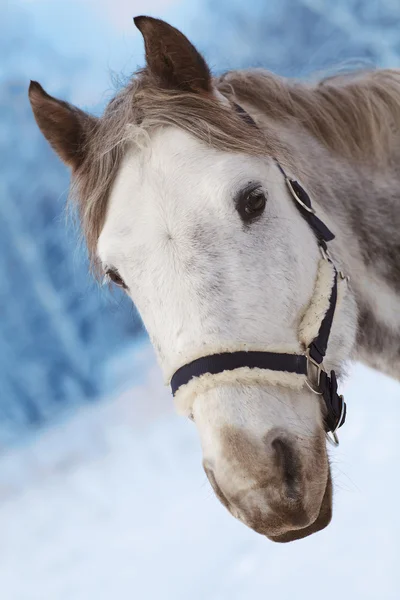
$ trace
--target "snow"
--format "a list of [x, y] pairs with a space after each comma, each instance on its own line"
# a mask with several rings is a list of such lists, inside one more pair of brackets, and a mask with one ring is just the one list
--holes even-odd
[[395, 600], [400, 582], [395, 562], [400, 531], [397, 503], [399, 494], [397, 425], [400, 413], [400, 384], [357, 364], [345, 388], [349, 419], [341, 432], [341, 446], [331, 451], [335, 484], [335, 506], [333, 522], [325, 531], [289, 545], [276, 545], [234, 520], [216, 500], [201, 469], [201, 454], [194, 424], [174, 415], [169, 391], [164, 388], [147, 344], [131, 355], [132, 363], [140, 364], [142, 382], [99, 404], [82, 409], [65, 422], [9, 452], [0, 459], [0, 591], [3, 600], [107, 600], [112, 599], [235, 600], [262, 597], [324, 599], [338, 598]]

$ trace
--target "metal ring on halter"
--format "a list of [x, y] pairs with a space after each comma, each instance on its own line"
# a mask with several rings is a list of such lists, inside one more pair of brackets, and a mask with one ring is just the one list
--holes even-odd
[[339, 418], [337, 422], [336, 428], [331, 432], [326, 432], [326, 436], [329, 442], [336, 447], [339, 446], [339, 439], [337, 433], [336, 433], [342, 423], [345, 411], [345, 404], [344, 399], [342, 394], [340, 397], [342, 401], [341, 413]]
[[340, 443], [336, 430], [333, 432], [326, 432], [326, 438], [330, 444], [334, 446], [334, 447], [338, 447]]
[[319, 247], [321, 254], [323, 259], [331, 263], [332, 263], [332, 260], [328, 250], [325, 248], [320, 244]]
[[307, 211], [312, 214], [316, 214], [314, 209], [313, 208], [306, 205], [299, 197], [293, 187], [290, 179], [286, 176], [285, 177], [287, 186], [288, 186], [291, 193], [294, 198], [298, 204], [304, 208]]
[[314, 389], [307, 378], [305, 381], [305, 382], [307, 386], [314, 394], [318, 395], [322, 395], [322, 392], [320, 392]]
[[339, 274], [340, 278], [348, 283], [350, 282], [350, 276], [344, 274], [343, 271], [339, 271]]

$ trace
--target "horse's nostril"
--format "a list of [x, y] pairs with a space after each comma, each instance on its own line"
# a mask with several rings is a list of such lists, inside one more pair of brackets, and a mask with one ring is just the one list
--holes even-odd
[[275, 456], [274, 456], [276, 465], [282, 472], [287, 487], [293, 494], [295, 491], [295, 486], [299, 483], [301, 467], [299, 458], [296, 452], [294, 445], [288, 440], [282, 437], [277, 437], [270, 443], [275, 452]]

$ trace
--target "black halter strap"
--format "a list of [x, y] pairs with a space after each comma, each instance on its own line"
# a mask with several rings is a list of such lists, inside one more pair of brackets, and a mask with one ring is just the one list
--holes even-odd
[[[310, 388], [316, 393], [322, 396], [326, 405], [325, 430], [334, 434], [339, 427], [345, 422], [346, 412], [346, 406], [343, 397], [338, 394], [336, 375], [332, 370], [328, 376], [322, 366], [328, 344], [337, 301], [338, 274], [328, 254], [327, 243], [334, 239], [334, 235], [315, 213], [309, 195], [297, 181], [288, 177], [281, 165], [276, 161], [278, 167], [284, 177], [297, 209], [310, 226], [314, 233], [321, 250], [323, 257], [331, 263], [334, 269], [334, 279], [330, 296], [328, 309], [320, 325], [318, 333], [302, 355], [254, 351], [247, 351], [227, 352], [205, 356], [195, 360], [179, 368], [174, 374], [170, 382], [172, 393], [175, 396], [179, 389], [193, 379], [208, 374], [214, 375], [227, 371], [232, 371], [244, 367], [252, 369], [260, 369], [304, 375], [309, 378], [312, 365], [316, 368], [317, 376], [316, 389]], [[250, 126], [258, 127], [253, 119], [239, 106], [235, 104], [235, 108], [238, 113]]]
[[181, 386], [187, 384], [191, 379], [208, 373], [214, 375], [226, 371], [232, 371], [242, 367], [265, 369], [275, 371], [284, 371], [292, 373], [303, 374], [307, 374], [307, 357], [303, 355], [287, 354], [257, 351], [238, 351], [210, 355], [197, 359], [185, 365], [176, 371], [171, 380], [171, 388], [174, 396]]
[[276, 161], [277, 166], [283, 175], [288, 186], [292, 196], [296, 201], [296, 207], [309, 224], [315, 235], [320, 245], [326, 250], [326, 243], [333, 240], [335, 236], [323, 222], [322, 220], [318, 218], [312, 206], [311, 200], [305, 189], [295, 180], [288, 177], [280, 164]]

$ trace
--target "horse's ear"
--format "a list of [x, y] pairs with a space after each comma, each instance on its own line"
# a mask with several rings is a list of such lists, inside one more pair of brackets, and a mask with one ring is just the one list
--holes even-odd
[[74, 170], [80, 166], [84, 159], [89, 133], [95, 126], [97, 120], [93, 117], [66, 102], [57, 99], [47, 94], [38, 82], [31, 81], [29, 89], [29, 98], [36, 121], [42, 133], [62, 160]]
[[134, 23], [144, 37], [147, 68], [156, 79], [160, 87], [191, 92], [211, 92], [212, 88], [210, 71], [204, 59], [187, 38], [178, 30], [161, 20], [146, 16], [139, 16], [134, 18]]

